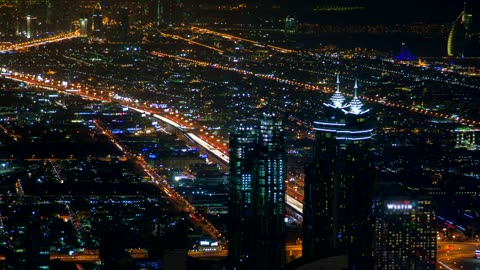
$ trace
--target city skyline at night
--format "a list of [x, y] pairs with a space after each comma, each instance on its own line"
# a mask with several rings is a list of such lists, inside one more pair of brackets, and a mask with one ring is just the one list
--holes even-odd
[[389, 2], [374, 0], [315, 1], [259, 0], [244, 1], [142, 0], [130, 1], [0, 0], [0, 215], [0, 267], [11, 269], [248, 269], [474, 269], [480, 266], [476, 253], [480, 239], [480, 111], [478, 107], [480, 84], [480, 9], [476, 1], [409, 1]]

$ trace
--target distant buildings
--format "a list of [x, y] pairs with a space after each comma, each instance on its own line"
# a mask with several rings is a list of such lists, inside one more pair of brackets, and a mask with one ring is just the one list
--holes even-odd
[[285, 148], [285, 136], [283, 128], [283, 122], [274, 114], [264, 113], [260, 120], [253, 123], [240, 122], [232, 133], [230, 141], [231, 174], [230, 185], [230, 231], [231, 237], [229, 251], [230, 260], [235, 265], [241, 265], [258, 269], [279, 269], [283, 267], [285, 256], [285, 224], [284, 220], [285, 210], [286, 153]]
[[454, 130], [455, 136], [455, 149], [462, 148], [472, 151], [477, 150], [480, 148], [476, 134], [480, 131], [480, 130], [471, 128], [467, 127], [469, 128], [458, 128]]
[[15, 231], [18, 233], [10, 240], [11, 250], [6, 257], [6, 263], [9, 269], [27, 270], [30, 269], [49, 269], [50, 257], [50, 244], [48, 223], [39, 217], [34, 215], [32, 218], [25, 223], [19, 221], [14, 227]]
[[103, 32], [103, 14], [101, 8], [102, 7], [97, 7], [94, 11], [92, 17], [92, 31], [94, 36], [98, 36], [102, 34]]
[[355, 83], [354, 96], [350, 103], [345, 103], [345, 98], [340, 92], [340, 83], [337, 76], [337, 89], [325, 106], [326, 120], [314, 122], [314, 128], [316, 132], [315, 147], [315, 163], [306, 165], [303, 236], [303, 256], [315, 259], [328, 256], [334, 251], [342, 251], [351, 256], [350, 258], [351, 264], [359, 269], [366, 269], [364, 260], [368, 261], [369, 253], [369, 225], [367, 219], [372, 200], [373, 179], [370, 168], [369, 151], [369, 143], [374, 132], [369, 117], [369, 109], [364, 109], [362, 103], [357, 95], [357, 82]]

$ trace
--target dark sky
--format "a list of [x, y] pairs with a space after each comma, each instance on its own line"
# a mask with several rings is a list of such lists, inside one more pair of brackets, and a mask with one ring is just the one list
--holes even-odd
[[[350, 6], [355, 5], [364, 6], [368, 8], [370, 15], [375, 17], [381, 20], [383, 16], [386, 19], [392, 16], [399, 17], [410, 17], [414, 16], [418, 18], [424, 18], [425, 21], [434, 20], [449, 20], [453, 21], [462, 10], [464, 1], [462, 0], [256, 0], [259, 1], [268, 2], [268, 1], [286, 6], [296, 10], [320, 4], [327, 5], [331, 5]], [[480, 0], [466, 0], [472, 8], [474, 4], [477, 11], [478, 9]]]

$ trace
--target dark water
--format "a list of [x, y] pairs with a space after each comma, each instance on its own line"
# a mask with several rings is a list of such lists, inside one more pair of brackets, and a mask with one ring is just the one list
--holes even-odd
[[[340, 49], [355, 49], [353, 48], [371, 49], [393, 55], [397, 55], [401, 53], [402, 44], [405, 44], [409, 51], [416, 57], [440, 57], [447, 56], [447, 38], [438, 35], [429, 37], [408, 33], [399, 33], [397, 34], [319, 34], [314, 36], [310, 35], [298, 35], [294, 38], [297, 42], [299, 46], [307, 49], [316, 48], [327, 45], [333, 45]], [[465, 44], [465, 56], [472, 56], [476, 57], [480, 56], [480, 42], [477, 40], [468, 40]]]

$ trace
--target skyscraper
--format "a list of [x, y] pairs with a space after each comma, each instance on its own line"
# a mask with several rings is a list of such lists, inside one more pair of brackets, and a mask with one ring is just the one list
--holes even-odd
[[87, 37], [88, 33], [88, 27], [87, 29], [88, 23], [88, 19], [86, 18], [80, 18], [80, 36], [85, 37]]
[[251, 239], [252, 235], [252, 231], [249, 227], [252, 223], [252, 182], [254, 171], [254, 156], [256, 148], [257, 132], [256, 126], [253, 121], [243, 120], [238, 122], [237, 126], [230, 134], [230, 170], [229, 191], [230, 195], [229, 206], [229, 230], [230, 234], [229, 251], [229, 260], [233, 263], [237, 263], [244, 259], [247, 260], [247, 256], [251, 255], [251, 251], [253, 247]]
[[282, 269], [285, 258], [285, 191], [286, 169], [285, 135], [283, 128], [283, 122], [273, 113], [263, 113], [260, 119], [253, 125], [242, 121], [231, 134], [230, 143], [231, 172], [230, 183], [230, 231], [231, 237], [229, 255], [235, 265], [244, 258], [249, 261], [248, 265], [256, 269]]
[[319, 258], [319, 256], [327, 256], [333, 251], [342, 251], [346, 254], [349, 254], [352, 267], [359, 267], [365, 264], [364, 259], [368, 261], [369, 251], [368, 247], [363, 245], [369, 243], [367, 219], [372, 202], [373, 177], [370, 170], [369, 153], [369, 142], [373, 134], [373, 130], [369, 117], [369, 109], [364, 109], [362, 103], [357, 94], [357, 82], [355, 82], [353, 99], [348, 104], [340, 91], [339, 77], [337, 75], [337, 89], [330, 99], [329, 103], [324, 103], [325, 113], [325, 120], [314, 122], [315, 135], [315, 163], [306, 165], [304, 209], [303, 256], [313, 258]]
[[473, 33], [473, 17], [471, 13], [467, 9], [466, 3], [464, 3], [464, 9], [452, 24], [450, 30], [447, 41], [447, 55], [450, 56], [459, 57], [463, 56], [465, 43], [466, 35]]
[[259, 126], [259, 133], [257, 139], [257, 146], [258, 151], [255, 156], [255, 162], [254, 166], [255, 178], [252, 184], [253, 189], [254, 239], [254, 252], [252, 258], [256, 269], [281, 269], [285, 260], [285, 198], [286, 162], [285, 137], [282, 120], [279, 120], [275, 114], [264, 113]]
[[373, 254], [374, 262], [374, 269], [380, 269], [384, 270], [395, 269], [415, 269], [426, 270], [435, 269], [436, 265], [436, 249], [435, 208], [431, 200], [425, 197], [399, 196], [382, 196], [376, 198], [374, 203], [375, 233]]
[[128, 39], [130, 26], [129, 19], [129, 12], [130, 12], [128, 8], [122, 7], [117, 11], [118, 27], [118, 32], [119, 38], [121, 41], [125, 41]]
[[103, 15], [102, 10], [100, 5], [98, 5], [94, 12], [92, 16], [92, 31], [94, 36], [100, 36], [102, 33], [103, 35]]

